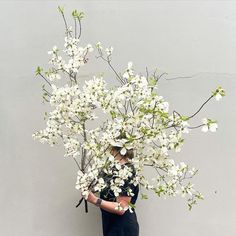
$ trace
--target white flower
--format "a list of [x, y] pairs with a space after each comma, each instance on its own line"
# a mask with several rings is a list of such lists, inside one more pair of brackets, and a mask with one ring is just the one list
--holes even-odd
[[55, 84], [51, 84], [51, 86], [54, 92], [57, 91], [57, 88]]
[[97, 42], [95, 46], [99, 49], [102, 49], [101, 42]]
[[[128, 204], [128, 208], [131, 214], [132, 213], [133, 213], [132, 207], [129, 205]], [[126, 210], [126, 209], [125, 208], [125, 210]]]
[[106, 48], [105, 50], [108, 56], [112, 55], [113, 49], [113, 47], [109, 47], [111, 48]]
[[132, 189], [129, 188], [128, 191], [128, 195], [130, 196], [134, 196], [134, 192], [133, 194]]
[[211, 132], [216, 132], [217, 128], [218, 128], [218, 124], [216, 123], [211, 123], [209, 128]]
[[225, 93], [224, 88], [223, 90], [221, 86], [218, 86], [216, 90], [212, 92], [213, 96], [215, 96], [215, 98], [218, 102], [224, 95], [225, 97]]
[[196, 171], [195, 167], [192, 167], [192, 169], [188, 171], [190, 175], [193, 175]]
[[56, 73], [49, 73], [48, 77], [50, 81], [58, 80], [62, 79], [61, 78], [60, 74]]
[[108, 160], [112, 162], [113, 160], [114, 162], [114, 156], [113, 155], [109, 155]]
[[85, 200], [87, 200], [89, 193], [89, 191], [87, 190], [85, 191], [83, 191], [82, 194], [84, 196]]
[[216, 132], [216, 131], [218, 127], [218, 126], [217, 122], [210, 119], [204, 118], [203, 117], [202, 122], [204, 125], [202, 127], [201, 131], [206, 132], [209, 130], [212, 132]]
[[121, 155], [125, 155], [126, 153], [126, 148], [124, 146], [120, 151]]
[[221, 94], [217, 93], [215, 97], [218, 102], [222, 97]]
[[128, 62], [128, 69], [131, 70], [133, 65], [133, 62]]
[[110, 185], [112, 186], [110, 187], [116, 197], [118, 197], [120, 192], [122, 191], [121, 188], [118, 187], [113, 184], [114, 185]]
[[119, 139], [119, 140], [115, 142], [112, 140], [110, 142], [113, 146], [122, 147], [121, 151], [120, 149], [120, 154], [123, 155], [125, 155], [126, 151], [127, 153], [127, 149], [129, 150], [133, 148], [133, 146], [129, 144], [127, 139]]
[[57, 46], [53, 46], [53, 50], [55, 53], [58, 49]]
[[134, 63], [130, 62], [128, 63], [128, 67], [123, 75], [123, 79], [124, 78], [128, 79], [129, 77], [134, 75], [133, 70], [132, 68], [133, 64]]
[[125, 210], [121, 205], [120, 201], [119, 203], [118, 201], [117, 204], [115, 208], [115, 209], [120, 211]]
[[179, 167], [178, 169], [178, 164], [177, 166], [173, 166], [170, 170], [169, 168], [169, 174], [173, 175], [177, 175]]
[[130, 73], [126, 72], [123, 74], [123, 78], [129, 79], [127, 78], [129, 78], [129, 74]]
[[86, 49], [89, 51], [87, 52], [92, 52], [94, 50], [91, 44], [88, 44], [86, 47]]
[[201, 130], [201, 131], [206, 132], [208, 131], [208, 126], [206, 125], [204, 125]]
[[54, 54], [58, 51], [58, 50], [57, 46], [53, 46], [53, 47], [52, 51], [48, 51], [48, 53], [49, 55]]
[[185, 133], [189, 133], [190, 132], [189, 127], [188, 129], [189, 123], [186, 121], [182, 121], [183, 129], [182, 127], [182, 132]]
[[116, 163], [115, 166], [117, 170], [120, 170], [121, 168], [121, 164], [120, 163]]
[[181, 146], [179, 144], [175, 149], [176, 152], [180, 152], [181, 150]]
[[182, 168], [186, 168], [187, 166], [184, 162], [180, 162], [180, 167]]
[[104, 184], [104, 179], [103, 178], [99, 178], [98, 180], [99, 184]]

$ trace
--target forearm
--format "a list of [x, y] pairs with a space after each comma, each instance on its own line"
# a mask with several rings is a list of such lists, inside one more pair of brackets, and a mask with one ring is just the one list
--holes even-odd
[[[116, 209], [114, 208], [118, 207], [119, 203], [117, 202], [107, 201], [102, 199], [102, 201], [99, 207], [104, 210], [114, 214], [121, 215], [123, 215], [125, 211], [126, 210], [121, 209], [123, 210]], [[125, 203], [121, 202], [120, 201], [120, 205], [123, 209], [125, 207]], [[96, 197], [92, 203], [95, 205], [96, 202], [98, 198]]]

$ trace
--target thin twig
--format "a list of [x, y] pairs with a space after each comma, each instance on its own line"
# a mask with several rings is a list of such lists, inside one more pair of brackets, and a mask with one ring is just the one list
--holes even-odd
[[38, 74], [50, 85], [48, 86], [52, 86], [50, 82], [40, 73]]
[[200, 112], [200, 111], [207, 102], [213, 97], [215, 96], [211, 95], [201, 106], [193, 115], [189, 116], [189, 119], [193, 117], [199, 112]]
[[81, 36], [82, 29], [81, 25], [81, 21], [82, 20], [78, 19], [79, 25], [79, 33], [78, 40]]

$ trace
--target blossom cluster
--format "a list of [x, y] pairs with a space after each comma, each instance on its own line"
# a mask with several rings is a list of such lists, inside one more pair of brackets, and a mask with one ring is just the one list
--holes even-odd
[[[196, 168], [191, 168], [183, 162], [177, 163], [168, 155], [170, 151], [180, 152], [184, 143], [184, 135], [191, 131], [190, 121], [191, 117], [182, 115], [177, 112], [170, 112], [170, 104], [158, 93], [158, 82], [155, 76], [146, 76], [135, 73], [133, 63], [129, 62], [120, 77], [122, 84], [116, 87], [111, 87], [102, 76], [95, 76], [82, 84], [79, 80], [79, 71], [81, 67], [88, 63], [88, 54], [94, 51], [93, 45], [89, 44], [84, 47], [79, 45], [80, 39], [67, 34], [64, 45], [65, 49], [63, 51], [69, 59], [67, 61], [59, 54], [60, 50], [55, 46], [47, 53], [53, 57], [49, 61], [50, 67], [43, 76], [41, 67], [37, 69], [37, 75], [41, 75], [49, 84], [51, 91], [46, 91], [48, 102], [53, 109], [48, 115], [45, 129], [37, 131], [32, 135], [34, 139], [38, 139], [41, 143], [47, 143], [53, 146], [62, 139], [65, 151], [64, 156], [74, 158], [79, 168], [76, 185], [76, 189], [80, 190], [86, 198], [90, 190], [100, 192], [109, 185], [115, 196], [119, 196], [125, 182], [131, 175], [132, 170], [128, 167], [122, 167], [110, 153], [109, 146], [116, 146], [121, 147], [120, 155], [125, 155], [127, 151], [131, 149], [135, 150], [135, 156], [131, 161], [135, 169], [135, 175], [132, 180], [133, 185], [138, 184], [148, 190], [152, 190], [159, 196], [174, 196], [178, 194], [184, 197], [188, 196], [188, 205], [190, 209], [197, 199], [203, 199], [203, 195], [192, 186], [191, 182], [185, 183], [186, 179], [192, 178], [197, 172]], [[113, 51], [113, 47], [103, 48], [100, 42], [95, 45], [100, 56], [110, 64]], [[209, 118], [202, 118], [202, 131], [205, 132], [209, 130], [213, 132], [217, 130], [217, 122]], [[88, 122], [97, 119], [97, 109], [106, 114], [107, 119], [102, 121], [101, 125], [91, 130]], [[218, 101], [226, 94], [220, 86], [211, 94]], [[156, 176], [152, 178], [152, 183], [145, 175], [144, 168], [151, 168], [155, 170]], [[62, 86], [57, 86], [57, 82], [64, 77], [68, 82]], [[108, 180], [102, 177], [101, 173], [109, 174], [115, 177]], [[133, 196], [132, 190], [128, 189], [128, 195]], [[124, 138], [119, 137], [125, 134]]]

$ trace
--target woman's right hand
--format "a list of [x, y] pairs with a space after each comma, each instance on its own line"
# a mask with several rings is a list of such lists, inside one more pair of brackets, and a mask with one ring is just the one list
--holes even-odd
[[90, 191], [89, 192], [87, 198], [87, 200], [84, 195], [83, 196], [81, 192], [81, 194], [84, 199], [89, 202], [93, 204], [95, 204], [98, 198], [97, 196], [96, 198], [96, 195]]

